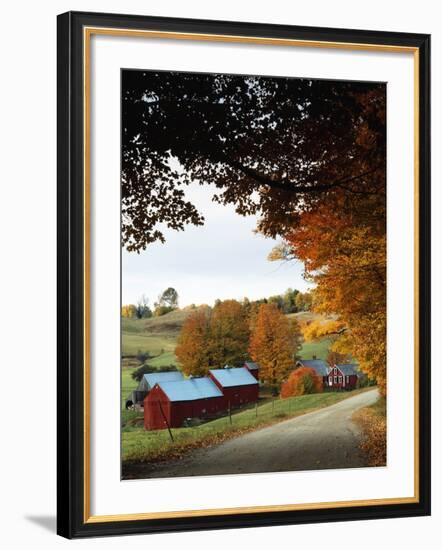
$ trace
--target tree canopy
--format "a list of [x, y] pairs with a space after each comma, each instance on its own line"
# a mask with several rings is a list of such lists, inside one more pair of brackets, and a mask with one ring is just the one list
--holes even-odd
[[188, 224], [202, 225], [204, 218], [185, 196], [186, 185], [193, 181], [215, 186], [218, 190], [216, 200], [224, 204], [234, 204], [239, 215], [257, 214], [260, 218], [260, 228], [265, 234], [277, 236], [299, 223], [299, 209], [308, 209], [325, 193], [363, 194], [369, 196], [383, 191], [385, 164], [385, 124], [378, 111], [385, 110], [385, 86], [381, 84], [235, 75], [137, 71], [122, 71], [122, 241], [128, 250], [139, 251], [155, 240], [164, 240], [161, 224], [180, 231]]
[[218, 301], [213, 309], [207, 308], [201, 308], [191, 313], [185, 321], [181, 330], [175, 352], [183, 371], [187, 375], [200, 376], [206, 374], [210, 368], [221, 368], [228, 364], [235, 367], [242, 366], [248, 358], [248, 349], [250, 333], [248, 316], [246, 309], [240, 302], [233, 300]]

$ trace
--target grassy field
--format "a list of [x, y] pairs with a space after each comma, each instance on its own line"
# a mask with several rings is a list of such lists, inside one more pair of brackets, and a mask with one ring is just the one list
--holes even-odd
[[155, 357], [148, 362], [155, 367], [164, 366], [177, 363], [176, 357], [173, 353], [176, 345], [176, 341], [185, 318], [189, 315], [189, 311], [175, 311], [160, 317], [155, 317], [148, 319], [122, 319], [122, 352], [123, 358], [136, 356], [139, 352], [148, 353]]
[[302, 359], [312, 359], [314, 355], [318, 359], [326, 360], [330, 346], [333, 341], [329, 338], [324, 338], [314, 342], [305, 342], [302, 347], [298, 354]]
[[149, 354], [157, 356], [165, 352], [170, 352], [174, 350], [176, 341], [176, 337], [165, 335], [158, 335], [147, 333], [134, 334], [130, 333], [125, 333], [123, 330], [123, 356], [134, 356], [139, 352], [149, 352]]
[[135, 462], [155, 460], [172, 457], [179, 457], [185, 452], [195, 448], [211, 445], [252, 430], [328, 406], [365, 390], [346, 392], [335, 392], [307, 395], [281, 400], [268, 401], [258, 406], [258, 415], [254, 406], [246, 410], [238, 411], [232, 415], [232, 425], [228, 416], [217, 419], [195, 427], [172, 429], [174, 442], [172, 442], [167, 430], [149, 431], [143, 431], [142, 416], [137, 413], [131, 413], [122, 430], [122, 455], [123, 461]]

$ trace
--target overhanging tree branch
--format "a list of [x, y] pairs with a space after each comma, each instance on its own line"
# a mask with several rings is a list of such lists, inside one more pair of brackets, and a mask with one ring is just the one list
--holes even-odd
[[358, 193], [368, 194], [368, 192], [358, 191], [354, 190], [343, 185], [370, 175], [376, 172], [380, 166], [374, 168], [356, 175], [342, 178], [327, 184], [298, 185], [294, 182], [287, 180], [276, 180], [268, 176], [264, 175], [236, 160], [230, 158], [224, 154], [219, 155], [221, 161], [233, 168], [240, 171], [247, 176], [253, 179], [259, 183], [268, 186], [273, 189], [277, 189], [282, 191], [300, 193], [322, 193], [340, 187], [351, 193]]

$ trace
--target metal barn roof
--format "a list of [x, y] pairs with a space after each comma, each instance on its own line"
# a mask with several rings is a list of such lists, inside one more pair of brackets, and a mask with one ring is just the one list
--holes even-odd
[[344, 375], [355, 375], [360, 376], [361, 374], [360, 372], [357, 364], [340, 364], [336, 365], [343, 374]]
[[323, 376], [327, 376], [330, 368], [328, 364], [325, 361], [316, 359], [314, 360], [299, 360], [297, 363], [302, 365], [303, 366], [308, 368], [312, 368], [316, 371], [318, 375]]
[[152, 389], [156, 383], [163, 382], [175, 381], [184, 380], [184, 377], [182, 373], [178, 371], [170, 371], [168, 372], [158, 372], [146, 374], [143, 377], [144, 381], [147, 385], [147, 389]]
[[175, 381], [162, 381], [158, 382], [159, 387], [165, 392], [170, 401], [189, 401], [214, 397], [223, 397], [222, 393], [213, 381], [207, 377], [200, 378], [194, 378]]
[[223, 387], [227, 387], [242, 386], [247, 385], [258, 384], [258, 381], [256, 379], [249, 371], [246, 367], [241, 367], [238, 368], [211, 369], [210, 372], [217, 380]]
[[259, 370], [259, 365], [257, 363], [253, 362], [244, 362], [245, 366], [250, 370]]

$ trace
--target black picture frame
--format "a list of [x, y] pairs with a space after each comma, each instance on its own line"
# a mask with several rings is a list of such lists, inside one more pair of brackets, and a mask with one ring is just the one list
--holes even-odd
[[[216, 21], [95, 13], [69, 12], [58, 16], [57, 65], [58, 169], [58, 226], [58, 286], [57, 290], [58, 312], [57, 426], [58, 434], [57, 534], [67, 538], [264, 526], [430, 515], [430, 35], [417, 34]], [[186, 517], [99, 521], [89, 521], [85, 512], [85, 457], [84, 421], [85, 401], [88, 397], [84, 382], [85, 271], [84, 166], [84, 49], [83, 34], [85, 27], [110, 27], [114, 29], [134, 29], [186, 33], [194, 33], [338, 43], [407, 47], [415, 49], [419, 64], [418, 140], [419, 144], [419, 223], [418, 227], [419, 255], [418, 321], [419, 341], [419, 402], [418, 415], [419, 439], [418, 498], [416, 502], [343, 507]]]

